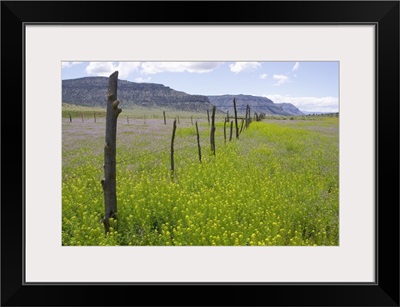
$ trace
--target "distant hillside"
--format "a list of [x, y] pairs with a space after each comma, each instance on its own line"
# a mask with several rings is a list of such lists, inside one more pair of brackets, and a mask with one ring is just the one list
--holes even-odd
[[216, 106], [220, 110], [224, 112], [229, 111], [230, 114], [233, 114], [233, 99], [235, 98], [238, 114], [243, 115], [246, 111], [246, 106], [249, 105], [251, 109], [251, 113], [257, 112], [259, 114], [264, 113], [268, 115], [283, 115], [287, 116], [292, 115], [302, 115], [304, 114], [293, 105], [288, 103], [276, 104], [271, 100], [265, 97], [256, 96], [248, 95], [220, 95], [218, 96], [208, 96], [211, 103]]
[[285, 112], [291, 113], [291, 115], [306, 115], [291, 103], [277, 103], [276, 105], [281, 107]]
[[[121, 107], [137, 106], [148, 107], [167, 107], [182, 110], [206, 110], [211, 108], [210, 101], [206, 96], [196, 95], [190, 95], [186, 93], [174, 90], [161, 84], [147, 83], [137, 83], [124, 80], [118, 80], [118, 97]], [[62, 102], [75, 104], [85, 106], [106, 106], [108, 86], [108, 77], [86, 77], [84, 78], [65, 80], [62, 81]]]

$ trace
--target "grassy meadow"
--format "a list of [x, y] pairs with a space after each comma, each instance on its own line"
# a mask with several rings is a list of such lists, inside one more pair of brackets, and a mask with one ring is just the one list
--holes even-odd
[[[166, 111], [167, 121], [165, 126], [161, 109], [141, 109], [123, 110], [118, 119], [117, 130], [117, 189], [118, 211], [109, 233], [105, 235], [102, 220], [104, 213], [103, 191], [100, 182], [103, 176], [105, 121], [105, 110], [72, 106], [63, 104], [62, 120], [62, 246], [76, 245], [159, 246], [173, 245], [178, 246], [314, 246], [339, 245], [339, 148], [338, 117], [308, 116], [289, 118], [267, 118], [260, 122], [253, 121], [247, 129], [243, 129], [238, 141], [234, 136], [229, 142], [229, 125], [227, 125], [227, 141], [224, 140], [224, 114], [216, 114], [216, 157], [211, 154], [209, 137], [210, 129], [206, 114], [174, 111]], [[175, 139], [175, 172], [172, 179], [170, 169], [170, 150], [173, 118], [179, 118]], [[192, 118], [199, 124], [202, 162], [199, 161], [195, 127], [192, 123]]]

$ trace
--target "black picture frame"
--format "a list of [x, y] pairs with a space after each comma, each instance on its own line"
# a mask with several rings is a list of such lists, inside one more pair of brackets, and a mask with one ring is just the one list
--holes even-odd
[[[97, 1], [51, 1], [36, 2], [2, 1], [1, 9], [1, 172], [1, 306], [8, 306], [178, 306], [337, 306], [399, 306], [399, 1], [299, 1], [211, 2]], [[24, 262], [23, 217], [25, 183], [24, 178], [25, 163], [24, 98], [24, 26], [28, 23], [59, 24], [138, 23], [169, 23], [185, 25], [191, 23], [258, 24], [371, 24], [376, 26], [376, 150], [376, 282], [372, 284], [330, 283], [313, 284], [249, 283], [132, 284], [25, 284], [23, 274]]]

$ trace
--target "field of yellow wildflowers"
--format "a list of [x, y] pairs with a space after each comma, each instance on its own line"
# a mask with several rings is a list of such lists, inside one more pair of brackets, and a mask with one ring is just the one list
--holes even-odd
[[265, 120], [261, 122], [252, 122], [249, 127], [241, 133], [239, 140], [233, 139], [224, 141], [222, 117], [218, 119], [216, 127], [216, 156], [211, 155], [209, 137], [210, 128], [206, 118], [193, 118], [199, 122], [202, 162], [199, 162], [195, 128], [189, 115], [181, 114], [175, 138], [175, 173], [172, 179], [170, 171], [170, 143], [173, 120], [168, 120], [167, 125], [159, 118], [150, 115], [127, 120], [122, 113], [118, 121], [117, 136], [117, 189], [118, 207], [117, 220], [112, 221], [111, 231], [105, 236], [102, 218], [104, 213], [103, 194], [100, 182], [103, 173], [104, 119], [69, 122], [68, 118], [63, 118], [62, 197], [62, 242], [63, 246], [78, 245], [100, 246], [104, 245], [183, 246], [259, 246], [326, 246], [339, 244], [339, 146], [338, 117], [311, 117], [300, 120]]

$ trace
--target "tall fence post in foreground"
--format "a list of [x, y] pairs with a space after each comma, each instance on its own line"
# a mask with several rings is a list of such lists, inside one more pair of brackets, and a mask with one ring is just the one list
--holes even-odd
[[200, 164], [202, 162], [201, 159], [201, 152], [200, 139], [198, 125], [197, 120], [195, 125], [196, 125], [197, 140], [198, 150]]
[[236, 103], [235, 98], [233, 99], [234, 109], [235, 123], [236, 133], [236, 137], [238, 140], [239, 136], [239, 130], [238, 123], [237, 114]]
[[166, 124], [166, 118], [165, 111], [163, 111], [164, 123], [165, 126]]
[[212, 151], [214, 156], [215, 156], [215, 114], [216, 108], [214, 105], [213, 107], [211, 119], [211, 128], [210, 135], [211, 151]]
[[171, 142], [171, 178], [175, 177], [174, 176], [174, 143], [176, 128], [176, 118], [173, 123], [173, 128]]
[[116, 141], [117, 119], [122, 110], [118, 108], [119, 101], [117, 99], [118, 71], [116, 71], [109, 76], [108, 91], [106, 117], [106, 129], [105, 136], [104, 159], [104, 177], [101, 182], [104, 194], [105, 214], [103, 221], [106, 234], [109, 230], [110, 226], [109, 218], [116, 218], [117, 207], [116, 184]]

